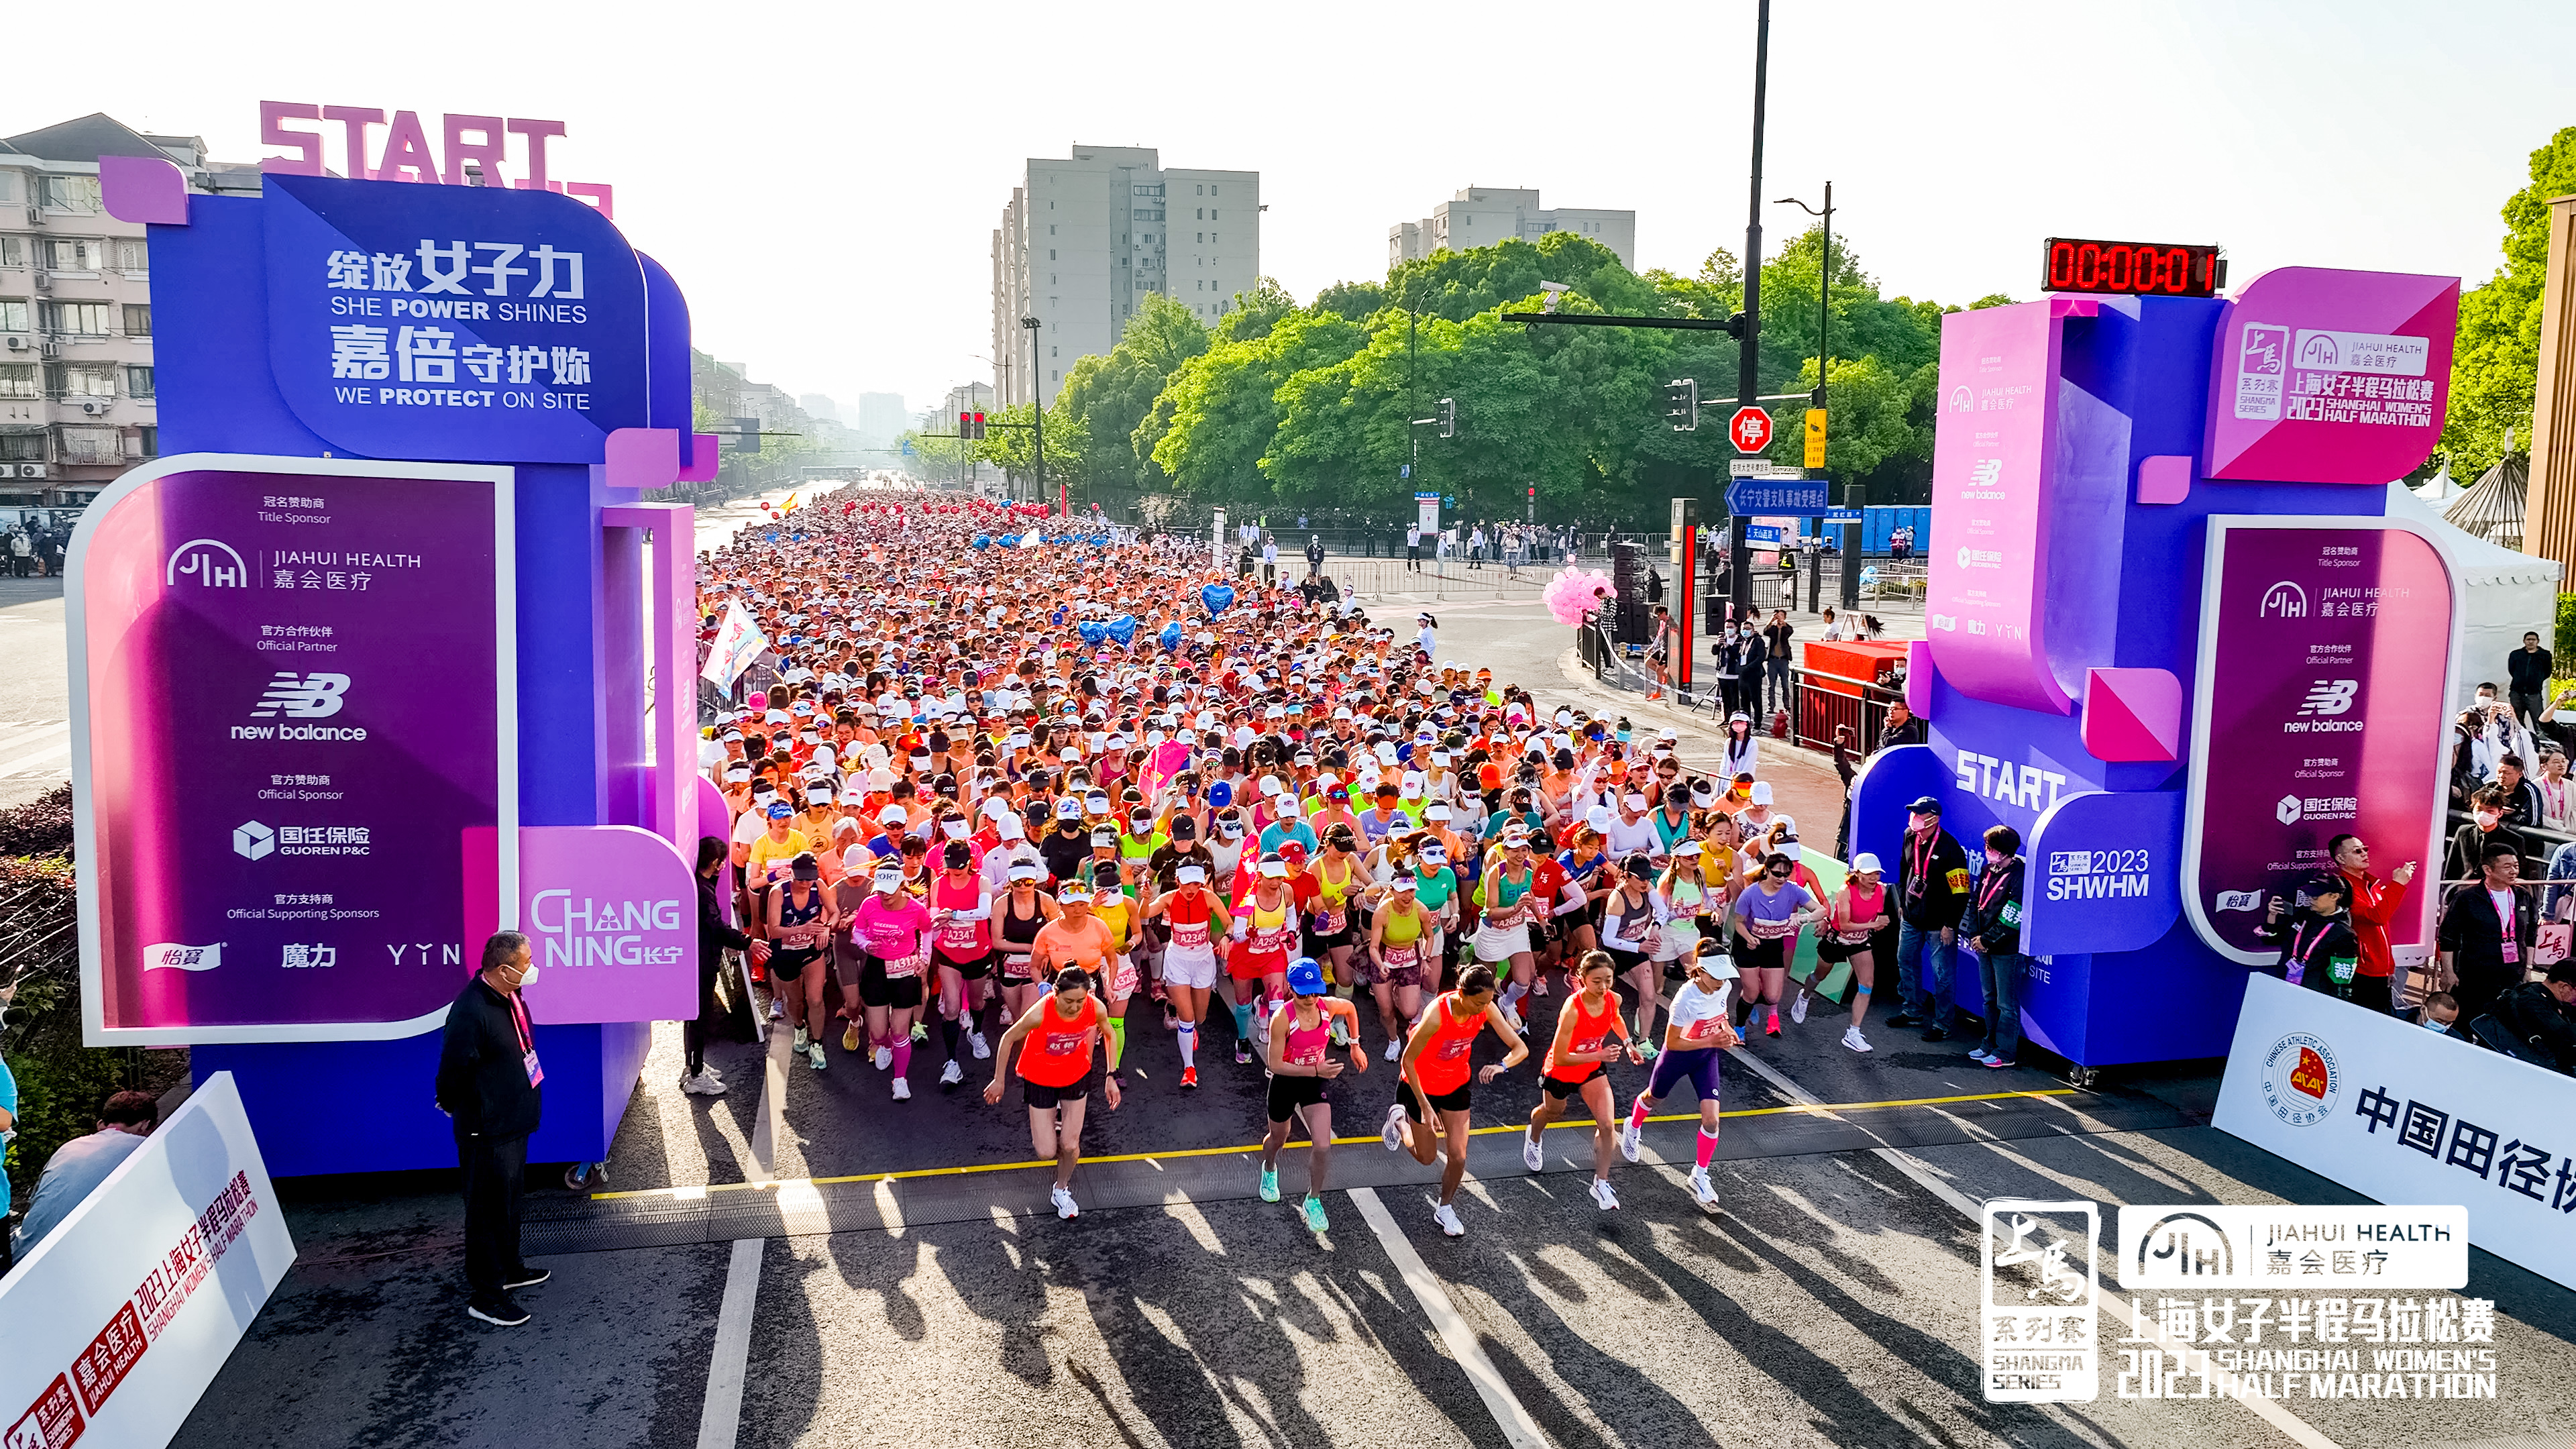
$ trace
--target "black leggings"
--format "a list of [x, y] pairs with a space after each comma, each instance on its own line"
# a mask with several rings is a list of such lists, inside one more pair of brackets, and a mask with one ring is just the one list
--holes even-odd
[[722, 953], [716, 953], [712, 965], [702, 952], [698, 972], [699, 986], [697, 1015], [682, 1024], [686, 1074], [694, 1076], [704, 1069], [704, 1051], [710, 1024], [720, 1011], [713, 988], [723, 962]]

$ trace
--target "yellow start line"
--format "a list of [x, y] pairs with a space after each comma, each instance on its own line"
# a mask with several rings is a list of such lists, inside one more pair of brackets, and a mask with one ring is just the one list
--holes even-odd
[[[709, 1193], [891, 1181], [927, 1177], [1056, 1168], [1055, 1160], [1045, 1159], [808, 1178], [590, 1193], [592, 1201], [684, 1196], [695, 1198]], [[1744, 1118], [1773, 1115], [1831, 1115], [1846, 1112], [2075, 1095], [2074, 1088], [2050, 1089], [1833, 1104], [1796, 1104], [1720, 1112], [1721, 1118]], [[1257, 1144], [1081, 1157], [1082, 1164], [1101, 1164], [1257, 1153]], [[1508, 1124], [1471, 1129], [1471, 1136], [1525, 1131], [1525, 1124]], [[1649, 1116], [1647, 1122], [1666, 1123], [1699, 1120], [1698, 1112]], [[1379, 1141], [1376, 1134], [1333, 1138], [1335, 1146]], [[1549, 1124], [1549, 1130], [1592, 1128], [1590, 1121], [1559, 1121]]]

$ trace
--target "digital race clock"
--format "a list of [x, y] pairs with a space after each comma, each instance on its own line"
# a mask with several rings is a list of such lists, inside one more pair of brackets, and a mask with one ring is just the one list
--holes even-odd
[[2225, 283], [2226, 265], [2217, 246], [2141, 243], [2055, 238], [2047, 240], [2043, 290], [2136, 295], [2211, 297]]

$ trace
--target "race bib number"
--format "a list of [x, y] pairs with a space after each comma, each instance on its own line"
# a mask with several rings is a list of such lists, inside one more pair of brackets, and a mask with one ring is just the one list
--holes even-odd
[[940, 939], [943, 944], [960, 951], [972, 951], [978, 943], [979, 923], [952, 919], [943, 927]]
[[1206, 950], [1210, 943], [1209, 924], [1204, 921], [1186, 923], [1176, 922], [1171, 926], [1171, 944], [1173, 948], [1186, 951]]
[[1468, 1056], [1471, 1052], [1474, 1044], [1474, 1037], [1455, 1037], [1441, 1040], [1437, 1045], [1434, 1055], [1441, 1061], [1453, 1060]]
[[925, 964], [926, 953], [883, 958], [886, 977], [892, 979], [901, 979], [919, 976]]
[[1053, 1058], [1072, 1056], [1087, 1051], [1091, 1040], [1091, 1032], [1087, 1028], [1079, 1031], [1063, 1032], [1050, 1030], [1044, 1033], [1041, 1048], [1044, 1055]]
[[1791, 922], [1787, 920], [1769, 920], [1757, 918], [1748, 918], [1747, 925], [1748, 932], [1758, 941], [1783, 939], [1791, 933]]

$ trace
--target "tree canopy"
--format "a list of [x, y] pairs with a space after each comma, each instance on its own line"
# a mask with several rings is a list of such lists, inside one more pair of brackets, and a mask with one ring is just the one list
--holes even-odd
[[2530, 445], [2548, 244], [2549, 199], [2576, 191], [2576, 126], [2561, 129], [2529, 156], [2530, 183], [2507, 200], [2501, 213], [2508, 229], [2503, 241], [2504, 261], [2490, 280], [2462, 295], [2448, 412], [2437, 456], [2448, 461], [2455, 477], [2473, 480], [2510, 451], [2526, 451]]

